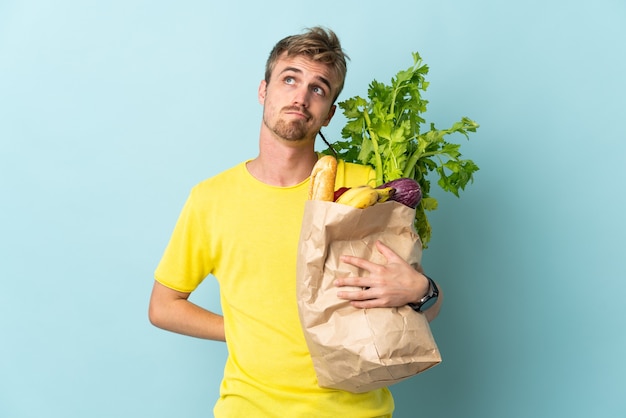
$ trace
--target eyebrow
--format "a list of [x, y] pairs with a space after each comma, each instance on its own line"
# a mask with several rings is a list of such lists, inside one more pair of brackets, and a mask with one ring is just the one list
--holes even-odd
[[[328, 87], [329, 91], [332, 91], [332, 87], [329, 81], [329, 80], [324, 77], [320, 76], [316, 76], [316, 78]], [[282, 70], [280, 74], [284, 73], [288, 71], [292, 71], [297, 73], [301, 73], [304, 72], [300, 69], [296, 67], [287, 67]]]

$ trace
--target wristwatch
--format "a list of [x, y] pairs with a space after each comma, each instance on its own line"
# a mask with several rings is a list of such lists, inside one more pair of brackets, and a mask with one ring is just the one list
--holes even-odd
[[437, 300], [439, 295], [439, 291], [435, 283], [429, 276], [423, 275], [428, 279], [429, 283], [429, 288], [428, 292], [419, 302], [415, 303], [410, 303], [408, 304], [411, 308], [417, 312], [422, 312], [434, 305]]

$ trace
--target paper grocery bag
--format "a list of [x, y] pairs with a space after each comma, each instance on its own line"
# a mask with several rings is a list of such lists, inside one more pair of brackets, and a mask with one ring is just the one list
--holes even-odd
[[331, 202], [311, 200], [306, 202], [299, 245], [297, 268], [297, 292], [299, 315], [320, 387], [339, 389], [359, 393], [394, 384], [417, 374], [441, 362], [441, 356], [425, 316], [406, 306], [395, 308], [358, 309], [337, 297], [338, 288], [333, 284], [335, 278], [365, 274], [359, 269], [338, 260], [342, 254], [354, 255], [384, 264], [385, 260], [375, 247], [375, 241], [379, 239], [416, 268], [421, 260], [422, 246], [413, 226], [415, 210], [394, 201], [377, 204], [362, 210]]

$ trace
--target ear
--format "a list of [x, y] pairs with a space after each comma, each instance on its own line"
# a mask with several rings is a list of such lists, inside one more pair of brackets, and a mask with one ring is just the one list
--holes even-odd
[[335, 113], [336, 109], [336, 105], [332, 105], [330, 109], [327, 117], [323, 124], [323, 126], [328, 126], [328, 125], [330, 122]]
[[264, 104], [267, 88], [267, 84], [265, 80], [261, 80], [258, 90], [258, 100], [261, 105], [265, 105]]

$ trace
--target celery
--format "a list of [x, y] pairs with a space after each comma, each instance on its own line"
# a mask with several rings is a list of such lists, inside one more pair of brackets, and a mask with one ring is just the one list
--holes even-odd
[[[421, 133], [421, 125], [426, 122], [422, 115], [426, 110], [428, 101], [421, 97], [421, 92], [426, 91], [429, 84], [425, 79], [428, 69], [418, 53], [413, 52], [413, 66], [405, 70], [399, 71], [389, 84], [372, 81], [369, 86], [367, 99], [356, 96], [338, 103], [347, 121], [341, 133], [343, 139], [330, 145], [339, 157], [347, 161], [370, 165], [375, 169], [377, 186], [402, 177], [414, 178], [421, 186], [423, 198], [416, 210], [415, 226], [424, 247], [428, 247], [432, 232], [426, 212], [437, 209], [438, 201], [430, 195], [430, 181], [427, 174], [434, 172], [439, 176], [437, 183], [442, 189], [459, 197], [459, 191], [464, 190], [467, 184], [473, 181], [473, 174], [480, 169], [472, 160], [461, 158], [460, 145], [445, 140], [450, 134], [459, 133], [469, 139], [469, 133], [477, 130], [480, 125], [465, 116], [448, 129], [438, 130], [432, 122], [428, 131]], [[330, 148], [323, 153], [332, 153]]]

